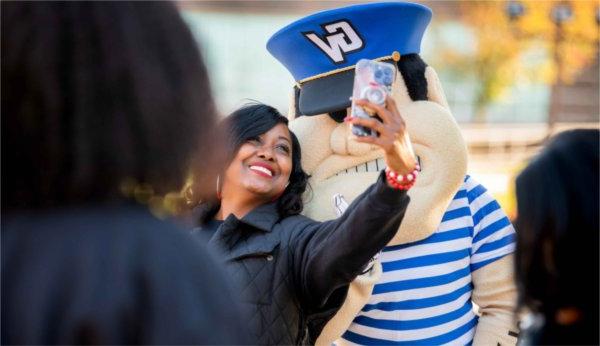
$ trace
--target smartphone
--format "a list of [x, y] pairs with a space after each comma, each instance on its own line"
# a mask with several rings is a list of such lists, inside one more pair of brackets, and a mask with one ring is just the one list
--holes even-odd
[[[356, 65], [353, 89], [351, 111], [352, 116], [364, 118], [376, 117], [376, 112], [366, 107], [357, 106], [354, 100], [365, 99], [374, 104], [384, 105], [386, 98], [391, 92], [391, 88], [396, 76], [396, 68], [393, 64], [364, 59], [360, 59]], [[352, 125], [352, 133], [357, 136], [377, 136], [376, 131], [359, 125]]]

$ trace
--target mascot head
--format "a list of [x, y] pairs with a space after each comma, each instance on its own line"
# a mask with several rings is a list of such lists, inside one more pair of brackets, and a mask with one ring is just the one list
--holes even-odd
[[421, 169], [416, 185], [409, 191], [411, 201], [400, 229], [390, 245], [400, 244], [424, 239], [436, 230], [445, 211], [465, 177], [467, 160], [465, 143], [448, 106], [436, 72], [423, 61], [419, 55], [421, 40], [432, 14], [430, 9], [419, 4], [386, 2], [357, 5], [317, 13], [301, 19], [285, 27], [273, 35], [267, 43], [268, 51], [289, 70], [296, 81], [289, 112], [290, 126], [301, 142], [304, 169], [310, 174], [313, 196], [304, 213], [317, 220], [333, 219], [342, 204], [349, 203], [375, 181], [379, 171], [384, 167], [383, 154], [377, 147], [354, 141], [349, 125], [342, 121], [349, 109], [354, 76], [354, 66], [361, 58], [395, 63], [398, 69], [392, 92], [406, 123]]

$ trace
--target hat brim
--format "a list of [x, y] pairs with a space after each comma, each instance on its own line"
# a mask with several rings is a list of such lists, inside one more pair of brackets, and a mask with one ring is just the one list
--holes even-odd
[[354, 69], [341, 72], [302, 83], [297, 100], [298, 108], [300, 115], [311, 116], [339, 111], [350, 107], [351, 103], [350, 98], [352, 94], [355, 73]]

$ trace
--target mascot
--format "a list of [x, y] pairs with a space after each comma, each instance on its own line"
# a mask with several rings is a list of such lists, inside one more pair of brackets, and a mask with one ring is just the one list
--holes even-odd
[[467, 154], [465, 143], [450, 110], [436, 72], [419, 57], [421, 39], [432, 15], [430, 9], [419, 4], [387, 2], [357, 5], [316, 13], [290, 24], [273, 35], [267, 44], [268, 51], [291, 72], [296, 82], [289, 113], [290, 126], [301, 141], [304, 169], [311, 175], [312, 197], [306, 205], [305, 214], [319, 221], [338, 217], [350, 202], [371, 184], [384, 166], [381, 151], [367, 144], [354, 141], [349, 125], [343, 122], [350, 105], [355, 64], [362, 58], [394, 63], [399, 68], [391, 92], [406, 123], [421, 170], [415, 186], [409, 191], [411, 201], [403, 221], [395, 237], [382, 252], [372, 269], [360, 276], [351, 284], [342, 306], [320, 332], [317, 344], [443, 344], [512, 345], [518, 340], [513, 317], [516, 293], [513, 279], [514, 229], [499, 205], [483, 187], [466, 174]]

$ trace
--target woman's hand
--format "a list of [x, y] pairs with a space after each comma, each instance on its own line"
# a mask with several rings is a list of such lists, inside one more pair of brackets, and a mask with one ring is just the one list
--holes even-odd
[[386, 106], [379, 105], [371, 103], [364, 99], [356, 100], [356, 105], [369, 108], [375, 111], [382, 121], [380, 121], [374, 117], [368, 119], [356, 117], [349, 117], [344, 119], [351, 124], [363, 126], [376, 131], [379, 135], [378, 137], [364, 136], [357, 136], [356, 141], [358, 142], [374, 144], [382, 148], [385, 154], [385, 160], [387, 165], [391, 170], [403, 175], [405, 175], [413, 171], [417, 163], [406, 128], [405, 122], [398, 110], [394, 99], [388, 95], [386, 99]]

